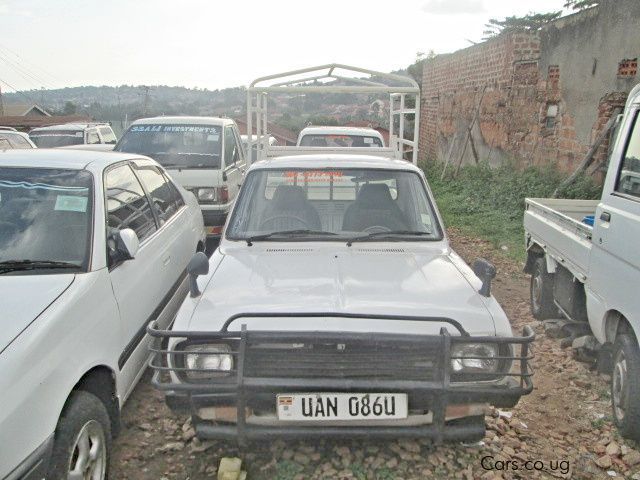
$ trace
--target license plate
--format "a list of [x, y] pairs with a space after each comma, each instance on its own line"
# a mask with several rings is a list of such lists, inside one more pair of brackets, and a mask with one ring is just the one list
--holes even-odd
[[407, 419], [407, 395], [400, 393], [314, 393], [310, 394], [277, 394], [277, 412], [279, 420], [304, 421], [354, 420]]

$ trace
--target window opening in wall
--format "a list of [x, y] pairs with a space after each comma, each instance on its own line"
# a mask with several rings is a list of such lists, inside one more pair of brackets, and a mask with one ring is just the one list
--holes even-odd
[[558, 105], [556, 104], [548, 104], [547, 109], [545, 121], [545, 127], [550, 129], [554, 127], [558, 113]]

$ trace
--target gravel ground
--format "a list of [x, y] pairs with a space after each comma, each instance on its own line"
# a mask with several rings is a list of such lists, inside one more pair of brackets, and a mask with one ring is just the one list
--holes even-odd
[[620, 439], [611, 422], [608, 378], [595, 372], [592, 365], [577, 362], [570, 348], [562, 349], [559, 340], [546, 333], [543, 325], [533, 319], [529, 313], [528, 278], [522, 272], [522, 266], [485, 242], [463, 236], [454, 230], [449, 232], [455, 249], [468, 263], [480, 255], [490, 260], [499, 268], [493, 291], [512, 321], [514, 332], [519, 334], [525, 325], [532, 325], [538, 334], [535, 344], [534, 377], [535, 390], [510, 411], [493, 411], [487, 417], [487, 433], [483, 441], [473, 445], [455, 444], [435, 446], [425, 441], [404, 440], [392, 442], [366, 441], [275, 442], [254, 444], [240, 451], [233, 444], [224, 442], [200, 442], [196, 439], [188, 418], [172, 414], [165, 405], [161, 394], [150, 387], [148, 375], [142, 381], [123, 410], [123, 433], [116, 439], [111, 464], [111, 479], [164, 480], [199, 480], [216, 478], [217, 467], [222, 457], [239, 456], [250, 479], [405, 479], [444, 478], [461, 479], [562, 478], [586, 479], [599, 478], [628, 478], [640, 480], [640, 445]]

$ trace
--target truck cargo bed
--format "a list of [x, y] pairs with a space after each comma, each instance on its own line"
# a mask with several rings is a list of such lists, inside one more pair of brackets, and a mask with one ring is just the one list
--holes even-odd
[[582, 221], [585, 216], [593, 215], [600, 200], [577, 200], [532, 198], [526, 200], [526, 209], [524, 217], [524, 226], [527, 237], [544, 249], [548, 255], [572, 272], [580, 281], [585, 282], [587, 274], [593, 227]]

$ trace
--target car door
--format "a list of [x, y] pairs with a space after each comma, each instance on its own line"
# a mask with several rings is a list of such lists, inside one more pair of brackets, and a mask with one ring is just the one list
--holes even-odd
[[596, 211], [587, 290], [589, 316], [594, 329], [602, 329], [604, 325], [601, 320], [607, 310], [617, 310], [629, 320], [636, 330], [640, 332], [640, 299], [637, 294], [640, 277], [640, 248], [637, 243], [640, 236], [640, 111], [630, 112], [627, 129], [629, 133], [622, 145], [617, 145], [614, 155], [618, 149], [622, 150], [619, 163], [613, 160], [605, 182], [603, 197]]
[[106, 225], [108, 238], [120, 229], [131, 228], [136, 232], [140, 243], [138, 251], [133, 259], [117, 263], [109, 262], [110, 279], [121, 317], [122, 349], [118, 359], [118, 365], [123, 388], [127, 391], [134, 383], [148, 355], [145, 327], [156, 313], [170, 287], [167, 283], [167, 270], [170, 264], [170, 253], [162, 235], [148, 198], [128, 161], [109, 168], [104, 175], [104, 186], [107, 217]]
[[236, 196], [242, 183], [246, 165], [244, 155], [239, 136], [232, 125], [226, 125], [224, 129], [224, 172], [226, 176], [226, 184], [229, 194], [229, 202], [232, 204]]
[[[159, 234], [162, 238], [163, 247], [166, 247], [165, 259], [169, 256], [169, 261], [164, 272], [167, 276], [165, 284], [171, 286], [170, 292], [175, 292], [186, 277], [186, 266], [196, 251], [198, 235], [190, 218], [190, 214], [179, 192], [171, 182], [157, 166], [146, 161], [135, 161], [135, 172], [148, 194], [160, 227]], [[166, 328], [172, 318], [159, 318], [159, 326]]]

